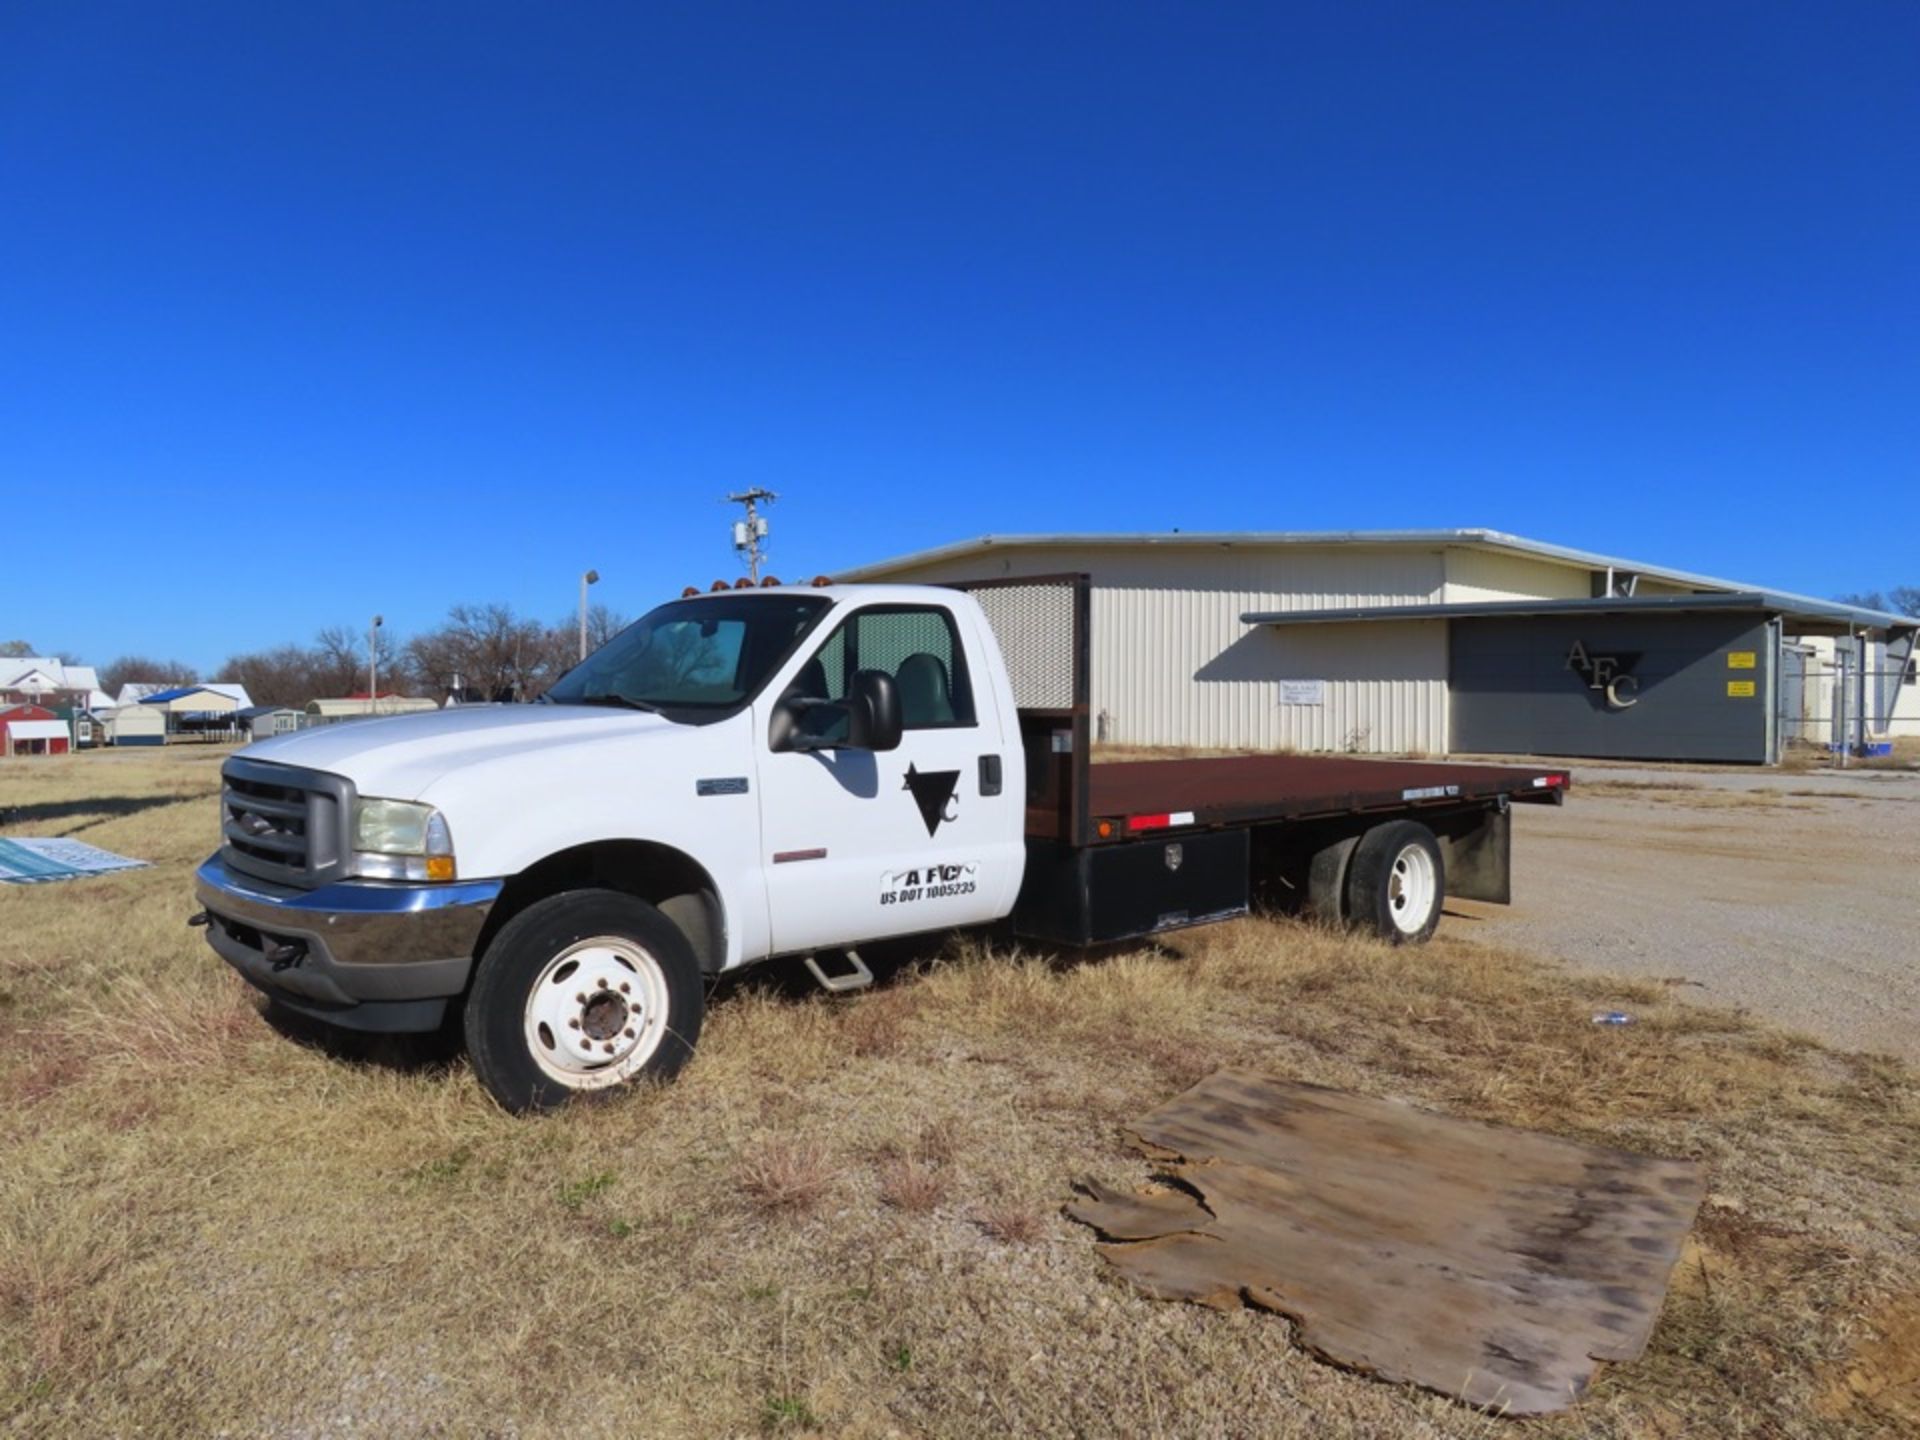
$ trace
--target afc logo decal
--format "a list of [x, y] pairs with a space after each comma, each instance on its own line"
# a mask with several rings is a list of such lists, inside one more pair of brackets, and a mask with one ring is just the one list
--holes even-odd
[[1583, 643], [1575, 639], [1567, 656], [1566, 668], [1582, 676], [1590, 690], [1600, 692], [1609, 708], [1622, 711], [1639, 702], [1639, 681], [1631, 672], [1640, 655], [1590, 655]]
[[977, 868], [975, 864], [933, 862], [882, 875], [879, 902], [882, 906], [904, 904], [970, 895], [976, 891]]
[[912, 793], [929, 837], [933, 836], [942, 823], [957, 819], [957, 787], [960, 771], [921, 772], [910, 762], [902, 788]]

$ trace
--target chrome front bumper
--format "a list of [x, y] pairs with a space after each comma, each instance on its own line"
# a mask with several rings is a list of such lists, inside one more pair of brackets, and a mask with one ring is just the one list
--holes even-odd
[[196, 874], [195, 894], [205, 908], [207, 937], [214, 950], [256, 988], [295, 1010], [346, 1028], [392, 1032], [433, 1030], [442, 1022], [448, 1000], [465, 991], [477, 942], [503, 882], [484, 880], [421, 885], [342, 880], [307, 892], [271, 885], [233, 871], [216, 856], [203, 864]]

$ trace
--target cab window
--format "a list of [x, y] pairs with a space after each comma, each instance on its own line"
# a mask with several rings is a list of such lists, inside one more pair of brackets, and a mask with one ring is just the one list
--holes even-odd
[[940, 606], [875, 606], [858, 611], [841, 624], [801, 668], [792, 693], [838, 701], [849, 693], [853, 676], [862, 669], [883, 671], [893, 677], [899, 694], [903, 726], [907, 730], [972, 727], [977, 721], [965, 656], [951, 612]]

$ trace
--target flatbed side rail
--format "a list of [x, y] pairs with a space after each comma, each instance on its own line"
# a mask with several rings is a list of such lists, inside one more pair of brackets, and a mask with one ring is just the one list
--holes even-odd
[[1093, 767], [1088, 777], [1093, 843], [1120, 841], [1163, 831], [1327, 820], [1349, 816], [1421, 814], [1522, 803], [1561, 803], [1570, 782], [1567, 771], [1460, 765], [1447, 762], [1392, 762], [1333, 757], [1255, 755], [1101, 765]]

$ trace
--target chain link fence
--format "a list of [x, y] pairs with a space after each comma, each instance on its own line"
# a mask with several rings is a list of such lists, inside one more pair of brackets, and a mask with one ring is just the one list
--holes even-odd
[[1911, 658], [1903, 665], [1880, 663], [1842, 646], [1826, 652], [1790, 641], [1782, 646], [1777, 688], [1777, 732], [1781, 753], [1810, 749], [1846, 755], [1883, 755], [1920, 745], [1920, 677]]

